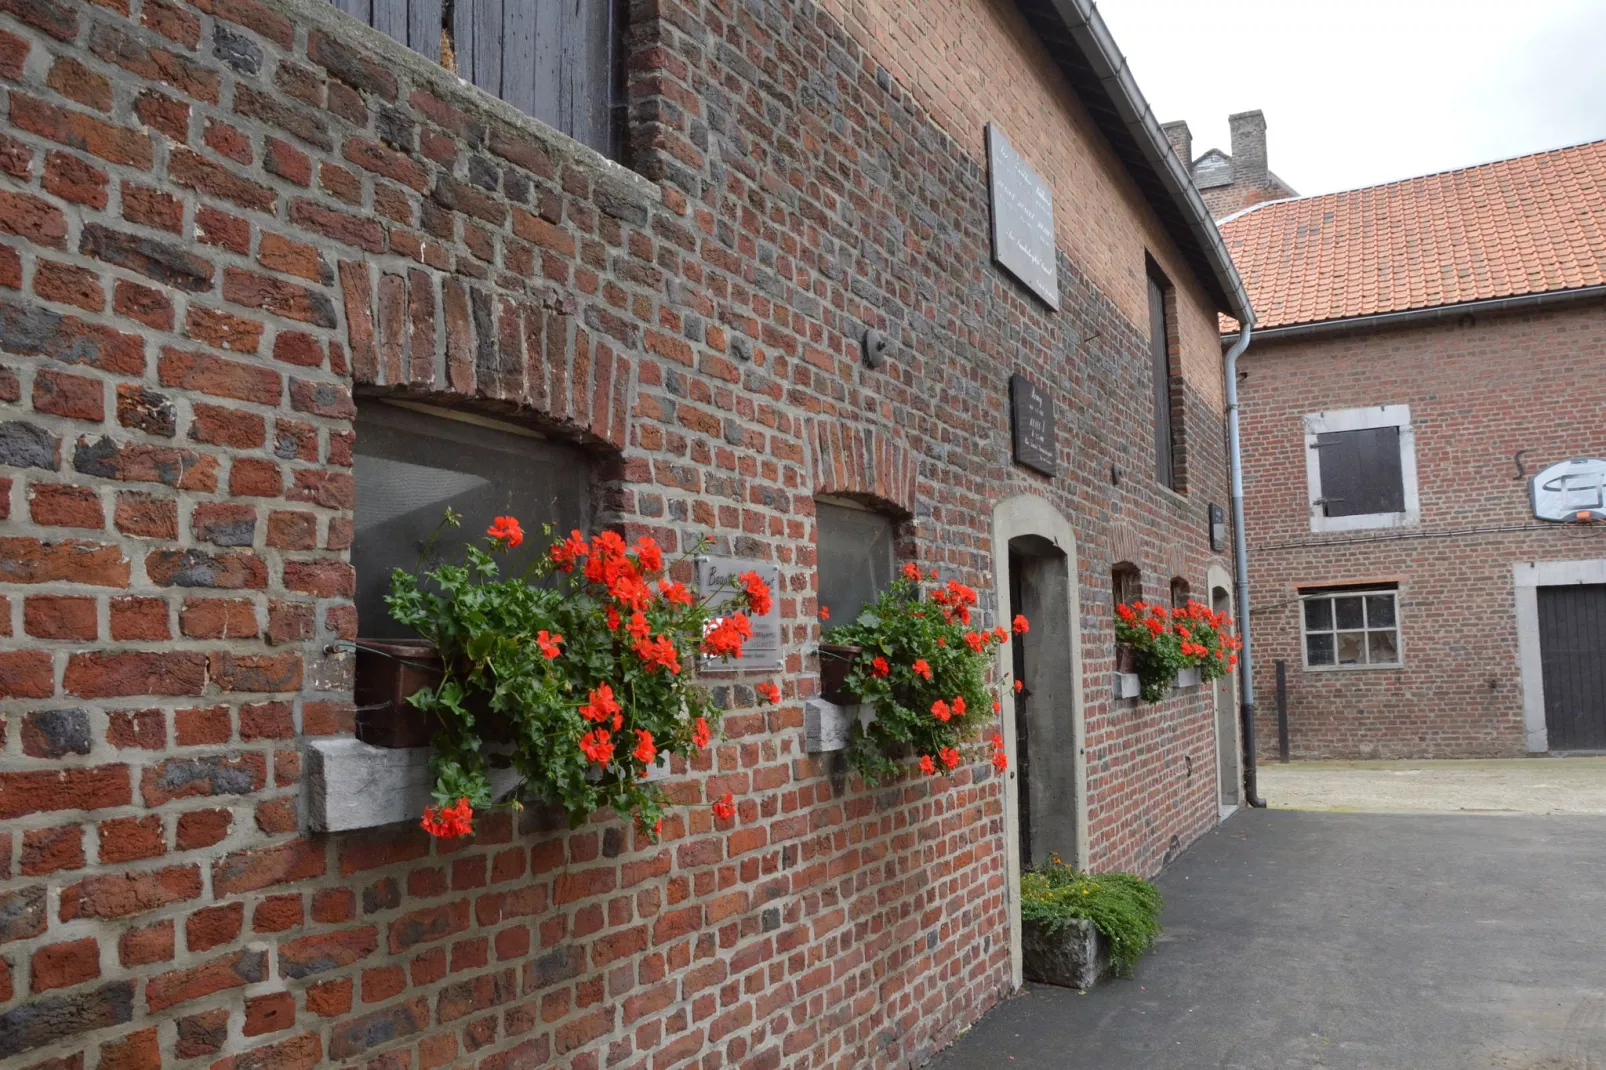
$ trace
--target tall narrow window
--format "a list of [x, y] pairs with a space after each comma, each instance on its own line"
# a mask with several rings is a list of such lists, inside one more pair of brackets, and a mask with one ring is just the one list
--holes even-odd
[[1188, 581], [1180, 577], [1174, 577], [1171, 581], [1170, 585], [1171, 603], [1174, 608], [1181, 608], [1186, 606], [1191, 598], [1191, 589]]
[[1176, 447], [1172, 393], [1173, 387], [1170, 356], [1172, 338], [1176, 333], [1168, 295], [1170, 284], [1151, 262], [1148, 275], [1150, 318], [1150, 347], [1152, 371], [1153, 417], [1156, 479], [1165, 487], [1177, 490]]
[[[432, 555], [454, 561], [460, 544], [479, 540], [496, 515], [517, 516], [527, 534], [523, 546], [498, 559], [505, 572], [517, 570], [547, 549], [540, 525], [551, 522], [558, 531], [590, 528], [591, 465], [586, 454], [575, 447], [549, 442], [533, 431], [446, 410], [366, 399], [359, 404], [353, 461], [356, 486], [355, 526], [352, 556], [357, 576], [356, 603], [360, 636], [376, 639], [407, 638], [411, 633], [392, 620], [384, 600], [394, 567], [413, 571], [438, 528]], [[439, 527], [448, 506], [463, 518], [458, 527]]]
[[847, 623], [856, 620], [864, 606], [875, 599], [893, 578], [895, 526], [891, 517], [843, 499], [816, 499], [819, 605], [828, 610], [830, 623]]

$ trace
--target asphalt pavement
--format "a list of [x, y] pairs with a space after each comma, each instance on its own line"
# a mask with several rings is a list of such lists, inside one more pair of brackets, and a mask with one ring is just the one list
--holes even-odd
[[1035, 985], [1001, 1004], [930, 1064], [931, 1070], [1075, 1070], [1328, 1067], [1381, 1070], [1606, 1070], [1606, 818], [1594, 816], [1358, 814], [1260, 810], [1239, 812], [1197, 843], [1161, 875], [1166, 933], [1130, 978], [1108, 980], [1087, 993]]

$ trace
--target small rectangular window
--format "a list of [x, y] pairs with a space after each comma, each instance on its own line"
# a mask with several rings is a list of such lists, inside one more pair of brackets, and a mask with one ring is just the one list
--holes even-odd
[[404, 638], [412, 634], [392, 620], [384, 600], [393, 568], [417, 569], [421, 552], [449, 507], [463, 516], [460, 527], [443, 529], [436, 543], [436, 555], [452, 560], [461, 543], [480, 540], [495, 516], [510, 515], [518, 518], [527, 535], [522, 546], [503, 558], [505, 572], [519, 569], [551, 545], [541, 533], [543, 523], [552, 523], [558, 531], [590, 530], [592, 473], [589, 457], [576, 447], [550, 442], [531, 431], [463, 414], [367, 399], [359, 403], [353, 459], [356, 488], [355, 527], [351, 558], [356, 567], [358, 627], [361, 637], [379, 639]]
[[1312, 669], [1341, 668], [1392, 667], [1400, 665], [1397, 588], [1322, 588], [1301, 590], [1306, 667]]
[[849, 623], [856, 620], [863, 608], [891, 583], [894, 571], [895, 527], [892, 517], [849, 504], [817, 499], [816, 514], [818, 532], [817, 561], [819, 605], [829, 610], [831, 624]]

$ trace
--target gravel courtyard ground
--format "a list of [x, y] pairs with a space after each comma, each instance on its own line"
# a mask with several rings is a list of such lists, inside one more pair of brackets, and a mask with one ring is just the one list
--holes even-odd
[[1487, 812], [1606, 815], [1606, 756], [1586, 757], [1432, 761], [1270, 762], [1259, 765], [1259, 791], [1272, 808], [1281, 809], [1398, 812]]
[[1240, 812], [1206, 836], [1161, 875], [1166, 934], [1129, 979], [1110, 980], [1087, 993], [1036, 985], [1001, 1005], [933, 1062], [931, 1070], [1289, 1070], [1314, 1066], [1342, 1070], [1606, 1070], [1606, 819], [1594, 816], [1332, 813], [1264, 810]]

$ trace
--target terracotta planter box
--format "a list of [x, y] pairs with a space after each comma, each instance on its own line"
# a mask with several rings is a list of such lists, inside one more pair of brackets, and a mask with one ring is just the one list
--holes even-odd
[[382, 640], [358, 639], [355, 669], [356, 737], [371, 746], [390, 748], [428, 747], [436, 727], [435, 720], [406, 701], [412, 695], [423, 688], [435, 686], [442, 678], [444, 667], [436, 647], [424, 640]]
[[841, 706], [850, 706], [859, 703], [859, 696], [845, 687], [845, 680], [862, 652], [862, 647], [828, 644], [820, 644], [819, 653], [821, 688], [821, 698]]
[[1088, 920], [1078, 919], [1053, 934], [1029, 921], [1023, 924], [1023, 972], [1026, 980], [1083, 990], [1093, 987], [1110, 969], [1108, 941]]

